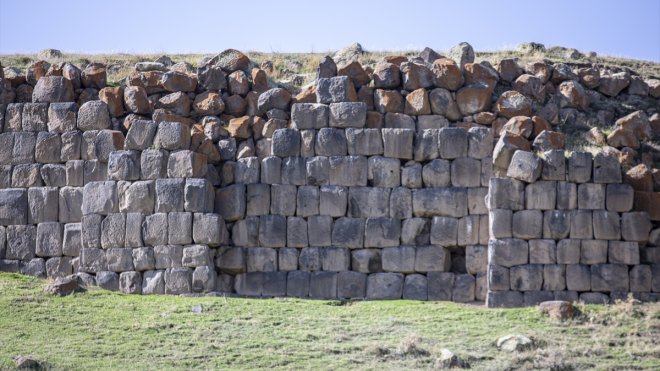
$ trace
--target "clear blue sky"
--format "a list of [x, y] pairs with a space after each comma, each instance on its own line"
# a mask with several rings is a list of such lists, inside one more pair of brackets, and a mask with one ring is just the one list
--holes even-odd
[[541, 42], [547, 46], [558, 45], [617, 56], [660, 61], [660, 0], [561, 0], [543, 1], [483, 0], [462, 1], [378, 0], [373, 1], [345, 0], [316, 1], [306, 0], [237, 1], [97, 0], [83, 1], [61, 0], [0, 0], [0, 54], [38, 51], [47, 48], [54, 48], [69, 52], [96, 52], [212, 53], [231, 47], [243, 50], [286, 52], [331, 51], [357, 41], [367, 50], [391, 50], [420, 49], [426, 46], [445, 51], [458, 42], [467, 41], [478, 50], [494, 50], [513, 47], [523, 41]]

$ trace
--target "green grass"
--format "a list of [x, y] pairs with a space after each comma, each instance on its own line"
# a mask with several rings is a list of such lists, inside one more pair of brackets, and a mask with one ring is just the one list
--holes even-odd
[[[52, 297], [42, 290], [46, 281], [2, 272], [0, 276], [0, 369], [11, 368], [16, 355], [31, 355], [55, 369], [341, 369], [433, 369], [441, 348], [447, 348], [470, 363], [474, 369], [534, 368], [551, 369], [595, 368], [600, 369], [659, 369], [660, 362], [660, 304], [633, 305], [626, 303], [608, 307], [582, 306], [583, 314], [576, 320], [562, 324], [542, 316], [533, 308], [493, 310], [478, 306], [447, 303], [402, 301], [350, 302], [284, 299], [249, 299], [206, 297], [188, 298], [157, 296], [129, 296], [97, 289], [67, 297]], [[509, 334], [520, 334], [533, 337], [541, 343], [537, 349], [517, 354], [499, 352], [494, 344], [497, 338]], [[192, 314], [191, 307], [200, 304], [205, 308], [202, 314]]]

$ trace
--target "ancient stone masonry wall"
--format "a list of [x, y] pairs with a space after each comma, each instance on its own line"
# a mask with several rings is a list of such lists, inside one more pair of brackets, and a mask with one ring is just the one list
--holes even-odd
[[[347, 298], [484, 301], [491, 307], [528, 305], [554, 297], [594, 302], [624, 297], [629, 291], [642, 300], [656, 300], [660, 294], [660, 230], [652, 226], [660, 220], [660, 177], [652, 165], [658, 154], [647, 150], [645, 142], [660, 134], [660, 82], [589, 68], [574, 71], [568, 65], [504, 60], [495, 68], [486, 63], [472, 63], [471, 47], [463, 45], [450, 60], [428, 49], [416, 57], [387, 57], [374, 66], [363, 66], [354, 59], [335, 62], [328, 56], [320, 63], [315, 83], [299, 91], [274, 83], [242, 53], [232, 49], [201, 61], [195, 72], [185, 65], [141, 62], [119, 87], [106, 87], [105, 66], [93, 62], [81, 69], [69, 63], [50, 66], [38, 61], [23, 75], [0, 76], [0, 270], [53, 278], [76, 274], [87, 283], [127, 293], [156, 294], [218, 293], [259, 297]], [[566, 157], [560, 125], [578, 125], [597, 120], [609, 122], [620, 116], [608, 139], [599, 131], [589, 132], [605, 146], [599, 155], [577, 152]]]

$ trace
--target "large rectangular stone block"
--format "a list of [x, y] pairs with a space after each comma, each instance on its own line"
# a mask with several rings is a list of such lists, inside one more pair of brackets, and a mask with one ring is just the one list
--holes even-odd
[[510, 308], [519, 307], [523, 306], [523, 295], [521, 292], [513, 291], [488, 291], [486, 302], [486, 306], [490, 308]]
[[120, 184], [124, 183], [126, 186], [120, 186], [118, 190], [119, 196], [119, 211], [127, 213], [132, 212], [137, 212], [146, 214], [150, 214], [154, 212], [156, 196], [155, 189], [155, 182], [151, 180], [146, 181], [138, 181], [128, 184], [128, 182], [120, 182]]
[[429, 272], [427, 275], [427, 280], [428, 300], [434, 300], [451, 301], [455, 278], [455, 274], [450, 272]]
[[593, 210], [593, 223], [594, 235], [596, 239], [609, 240], [617, 240], [621, 238], [620, 218], [617, 212], [602, 210]]
[[387, 157], [412, 160], [413, 158], [413, 141], [415, 133], [413, 129], [392, 129], [388, 128], [381, 130], [384, 146], [384, 151], [383, 155]]
[[367, 278], [367, 298], [374, 300], [386, 300], [399, 299], [402, 297], [404, 276], [399, 273], [372, 273]]
[[303, 271], [292, 271], [287, 273], [287, 296], [294, 297], [304, 298], [309, 296], [310, 280], [310, 273]]
[[36, 246], [35, 255], [41, 257], [53, 257], [62, 256], [62, 225], [57, 222], [46, 222], [37, 224]]
[[468, 130], [468, 156], [477, 159], [483, 159], [492, 155], [494, 144], [494, 139], [493, 130], [485, 127], [473, 127]]
[[131, 181], [140, 179], [140, 152], [127, 150], [128, 151], [114, 151], [110, 153], [108, 163], [108, 180], [127, 180]]
[[572, 152], [568, 159], [568, 168], [567, 181], [575, 183], [586, 183], [591, 179], [592, 167], [593, 162], [591, 153], [585, 152]]
[[384, 150], [383, 147], [383, 142], [380, 130], [376, 129], [367, 129], [345, 128], [345, 134], [347, 141], [347, 149], [349, 155], [362, 155], [367, 156], [382, 155]]
[[420, 130], [415, 134], [414, 143], [414, 151], [413, 156], [415, 161], [419, 162], [437, 159], [439, 157], [438, 144], [439, 129], [428, 129], [426, 130]]
[[[311, 216], [307, 219], [308, 237], [309, 246], [329, 246], [334, 243], [332, 242], [333, 226], [333, 218], [330, 216], [321, 215], [319, 216]], [[338, 237], [340, 241], [349, 242], [340, 236], [343, 232], [338, 231]], [[363, 231], [357, 231], [356, 229], [355, 233], [359, 233], [361, 237], [363, 235]], [[351, 229], [347, 226], [343, 226], [339, 229], [346, 228]]]
[[556, 149], [558, 150], [553, 150], [545, 151], [542, 158], [543, 166], [541, 178], [545, 180], [549, 180], [566, 181], [566, 160], [564, 154], [564, 150]]
[[425, 275], [419, 274], [411, 274], [406, 276], [404, 282], [403, 295], [403, 299], [412, 300], [427, 300], [428, 296], [427, 279]]
[[221, 245], [225, 239], [226, 228], [224, 220], [220, 215], [211, 213], [194, 213], [193, 218], [193, 229], [192, 234], [194, 243], [207, 245], [215, 247]]
[[607, 262], [608, 245], [608, 241], [602, 240], [581, 240], [581, 254], [580, 263], [585, 264], [603, 264]]
[[167, 176], [168, 153], [164, 150], [160, 149], [147, 149], [141, 152], [140, 163], [141, 179], [146, 180], [151, 179], [166, 178]]
[[513, 213], [512, 224], [512, 233], [514, 238], [529, 239], [541, 238], [543, 230], [543, 212], [540, 210], [522, 210]]
[[351, 251], [351, 267], [353, 271], [364, 273], [371, 273], [378, 272], [382, 271], [382, 254], [380, 249], [360, 249]]
[[337, 273], [333, 272], [312, 272], [310, 275], [310, 282], [309, 295], [311, 298], [322, 299], [333, 299], [337, 297]]
[[491, 177], [489, 183], [489, 192], [488, 196], [489, 206], [490, 209], [501, 209], [520, 210], [524, 209], [525, 201], [525, 187], [524, 183], [518, 180], [509, 178], [501, 178]]
[[260, 246], [271, 247], [286, 247], [286, 238], [287, 226], [286, 217], [279, 215], [263, 215], [259, 217], [259, 242]]
[[538, 291], [542, 289], [543, 279], [543, 265], [535, 264], [531, 264], [527, 265], [523, 265], [515, 266], [510, 268], [510, 281], [512, 290], [519, 291]]
[[392, 189], [390, 193], [390, 200], [389, 205], [390, 217], [395, 218], [401, 219], [412, 218], [412, 193], [410, 189], [402, 187], [398, 187]]
[[174, 245], [183, 245], [192, 243], [192, 213], [186, 212], [170, 212], [168, 215], [168, 243]]
[[367, 186], [368, 166], [368, 162], [366, 157], [362, 156], [329, 156], [330, 174], [329, 184], [345, 186]]
[[358, 218], [341, 217], [334, 221], [332, 229], [332, 246], [351, 248], [362, 248], [364, 245], [364, 236], [365, 220]]
[[466, 157], [468, 154], [468, 133], [466, 129], [459, 127], [448, 127], [446, 128], [441, 128], [438, 135], [438, 144], [440, 157], [444, 159], [453, 159], [461, 157]]
[[450, 254], [448, 250], [443, 247], [437, 246], [417, 246], [415, 254], [415, 261], [414, 270], [417, 272], [424, 272], [445, 271], [449, 270], [450, 264]]
[[321, 259], [322, 269], [325, 271], [330, 271], [337, 272], [346, 271], [349, 269], [351, 260], [351, 255], [349, 250], [344, 248], [339, 248], [329, 247], [321, 249]]
[[606, 154], [604, 152], [600, 152], [594, 157], [593, 164], [593, 177], [594, 183], [621, 183], [622, 179], [621, 166], [617, 157], [612, 155]]
[[628, 184], [607, 184], [606, 189], [606, 207], [608, 211], [623, 212], [627, 212], [633, 209], [634, 195], [634, 189]]
[[291, 110], [291, 119], [293, 127], [299, 130], [308, 129], [319, 129], [328, 126], [329, 114], [329, 108], [326, 104], [312, 103], [293, 103]]
[[253, 156], [238, 159], [236, 163], [235, 176], [235, 183], [250, 184], [259, 183], [260, 171], [260, 158]]
[[153, 142], [158, 147], [166, 150], [189, 149], [191, 138], [190, 128], [185, 124], [177, 122], [159, 122], [157, 130]]
[[116, 248], [123, 248], [125, 245], [125, 214], [121, 213], [111, 213], [106, 216], [101, 223], [101, 246], [103, 249]]
[[488, 249], [489, 259], [489, 264], [494, 264], [506, 267], [511, 267], [519, 265], [528, 264], [529, 247], [527, 241], [518, 239], [499, 239], [497, 240], [490, 240]]
[[422, 169], [422, 179], [424, 186], [428, 188], [433, 187], [447, 187], [451, 185], [451, 166], [450, 161], [442, 159], [435, 159], [425, 164]]
[[[222, 188], [216, 189], [215, 200], [215, 212], [223, 216], [226, 221], [235, 221], [243, 218], [246, 210], [246, 190], [245, 185], [239, 184], [235, 184]], [[275, 188], [276, 187], [271, 187], [271, 193]], [[272, 194], [271, 200], [275, 199]], [[273, 207], [271, 203], [271, 208]]]
[[116, 182], [112, 181], [105, 181], [101, 182], [93, 182], [86, 184], [83, 190], [82, 213], [84, 215], [95, 213], [96, 214], [106, 215], [118, 211], [119, 202], [118, 202]]
[[587, 183], [578, 185], [578, 208], [592, 210], [605, 209], [605, 185], [601, 184]]
[[430, 243], [434, 245], [445, 247], [457, 245], [458, 235], [458, 219], [450, 217], [433, 217], [430, 233]]
[[396, 159], [382, 157], [380, 156], [371, 156], [368, 161], [368, 180], [370, 180], [373, 187], [387, 187], [391, 188], [400, 186], [400, 161]]
[[62, 250], [63, 255], [68, 256], [75, 257], [79, 256], [82, 245], [81, 227], [82, 229], [81, 223], [70, 223], [64, 225], [63, 235]]
[[529, 240], [529, 254], [530, 264], [556, 264], [557, 249], [556, 244], [554, 240], [546, 239], [538, 239], [534, 240]]
[[612, 264], [619, 264], [636, 265], [640, 264], [640, 251], [639, 246], [637, 242], [623, 241], [609, 241], [608, 258], [608, 262]]
[[399, 246], [400, 242], [401, 226], [400, 220], [395, 218], [377, 217], [375, 218], [370, 218], [366, 219], [364, 246], [367, 247], [390, 247]]
[[156, 269], [166, 269], [173, 268], [182, 267], [182, 263], [183, 247], [174, 245], [161, 245], [154, 247], [154, 254]]
[[114, 272], [123, 272], [132, 271], [134, 268], [133, 264], [132, 249], [120, 248], [111, 248], [106, 250], [105, 251], [106, 259], [108, 270]]
[[571, 218], [570, 225], [571, 223], [570, 234], [571, 238], [580, 239], [589, 239], [593, 238], [592, 210], [573, 210], [571, 213]]
[[348, 211], [347, 215], [350, 217], [360, 217], [364, 218], [371, 217], [385, 217], [389, 215], [389, 204], [390, 190], [387, 188], [351, 187], [348, 194]]
[[0, 225], [7, 225], [26, 224], [28, 221], [28, 191], [25, 189], [0, 189]]
[[445, 216], [456, 217], [462, 217], [467, 215], [467, 191], [463, 188], [427, 188], [425, 189], [417, 189], [413, 191], [413, 215], [420, 217]]
[[291, 247], [304, 247], [308, 246], [308, 233], [307, 222], [304, 218], [300, 217], [288, 217], [286, 225], [286, 236], [287, 240], [286, 242], [286, 246]]
[[260, 178], [262, 183], [267, 184], [277, 184], [281, 182], [281, 174], [282, 162], [281, 158], [274, 156], [268, 156], [261, 159], [260, 173], [261, 171]]
[[382, 266], [384, 271], [388, 272], [411, 273], [415, 272], [415, 248], [408, 246], [403, 246], [399, 247], [390, 247], [382, 249]]
[[281, 176], [281, 184], [306, 185], [306, 159], [301, 157], [288, 157], [283, 159], [282, 163]]
[[58, 221], [58, 215], [59, 193], [57, 187], [34, 187], [28, 189], [27, 195], [28, 201], [28, 223], [32, 224], [36, 224], [44, 222], [53, 222]]
[[509, 268], [508, 268], [493, 264], [489, 264], [487, 273], [488, 275], [488, 286], [489, 290], [494, 291], [507, 291], [511, 289]]
[[366, 296], [367, 274], [351, 271], [344, 271], [337, 274], [337, 297], [341, 299], [354, 299], [363, 298]]
[[525, 192], [526, 209], [548, 210], [555, 210], [557, 194], [557, 184], [553, 181], [539, 181], [532, 184], [527, 185]]
[[591, 265], [591, 288], [593, 291], [606, 292], [627, 292], [629, 289], [629, 281], [628, 266], [621, 264], [600, 264], [600, 265]]
[[188, 294], [188, 293], [192, 292], [192, 269], [188, 268], [168, 268], [165, 272], [165, 294], [172, 295]]
[[150, 246], [167, 245], [168, 235], [167, 213], [158, 213], [150, 215], [146, 215], [142, 227], [143, 240], [145, 245]]

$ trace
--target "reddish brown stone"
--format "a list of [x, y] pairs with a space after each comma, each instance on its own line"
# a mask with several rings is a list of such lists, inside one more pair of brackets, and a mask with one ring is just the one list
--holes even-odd
[[381, 113], [393, 112], [396, 113], [402, 113], [404, 110], [404, 98], [398, 91], [392, 90], [376, 89], [374, 93], [374, 105], [376, 110]]
[[129, 75], [126, 81], [128, 86], [139, 86], [144, 87], [148, 95], [149, 95], [166, 91], [161, 84], [163, 73], [159, 71], [149, 71], [144, 73], [135, 72]]
[[146, 114], [152, 112], [152, 107], [147, 95], [146, 91], [144, 88], [136, 86], [129, 86], [124, 89], [124, 101], [126, 108], [130, 111], [134, 113], [141, 114]]
[[600, 76], [600, 72], [598, 68], [582, 68], [578, 70], [578, 75], [580, 83], [586, 87], [590, 89], [594, 89], [599, 86]]
[[497, 116], [494, 114], [490, 112], [481, 112], [473, 115], [474, 120], [477, 124], [486, 125], [491, 125], [496, 118]]
[[652, 137], [653, 133], [648, 117], [644, 111], [639, 110], [629, 114], [616, 120], [615, 125], [617, 127], [619, 127], [626, 131], [632, 132], [636, 137], [637, 139], [642, 140], [650, 139]]
[[523, 72], [522, 68], [520, 67], [515, 59], [508, 58], [506, 59], [502, 59], [498, 64], [496, 69], [499, 75], [501, 80], [508, 82], [512, 82], [516, 80], [518, 76], [520, 76]]
[[533, 143], [533, 148], [538, 151], [546, 151], [556, 149], [564, 149], [565, 143], [565, 134], [548, 130], [544, 130], [536, 137]]
[[493, 164], [496, 168], [503, 169], [508, 169], [512, 156], [516, 150], [530, 151], [531, 147], [529, 141], [522, 136], [505, 131], [500, 137], [493, 151]]
[[368, 128], [374, 128], [379, 129], [383, 128], [384, 124], [384, 115], [378, 112], [374, 111], [367, 111], [366, 125], [364, 125]]
[[[231, 95], [224, 100], [225, 107], [224, 112], [227, 114], [234, 116], [243, 116], [245, 113], [247, 108], [247, 104], [244, 98], [239, 95]], [[237, 72], [242, 72], [241, 70]]]
[[174, 93], [168, 94], [159, 99], [156, 104], [158, 108], [164, 108], [170, 111], [175, 114], [185, 116], [189, 115], [191, 107], [191, 103], [190, 99], [186, 93], [182, 92], [176, 92]]
[[564, 81], [559, 85], [560, 103], [560, 107], [563, 108], [567, 107], [570, 108], [574, 108], [582, 110], [586, 110], [589, 105], [589, 97], [583, 87], [578, 82], [574, 81]]
[[250, 116], [243, 116], [237, 118], [231, 119], [227, 128], [228, 131], [232, 138], [233, 137], [243, 139], [249, 139], [252, 135], [252, 121]]
[[418, 89], [414, 91], [409, 93], [406, 97], [404, 113], [408, 115], [427, 115], [431, 114], [428, 93], [425, 89]]
[[508, 121], [509, 120], [503, 117], [497, 117], [492, 123], [492, 130], [496, 138], [500, 136], [500, 133], [502, 133], [504, 127]]
[[63, 74], [64, 63], [54, 63], [56, 64], [52, 64], [46, 73], [46, 76], [62, 76]]
[[404, 56], [394, 55], [396, 56], [385, 56], [384, 59], [385, 62], [394, 64], [398, 66], [402, 63], [407, 62], [408, 60], [408, 58]]
[[607, 141], [608, 145], [618, 148], [625, 147], [630, 147], [634, 149], [639, 149], [640, 145], [639, 141], [634, 133], [625, 129], [618, 127], [607, 136]]
[[635, 191], [634, 202], [634, 211], [646, 211], [652, 221], [660, 221], [660, 192], [647, 192]]
[[179, 122], [187, 125], [191, 127], [195, 123], [192, 119], [183, 116], [177, 115], [166, 110], [161, 108], [162, 109], [155, 109], [152, 115], [152, 120], [156, 122]]
[[188, 92], [195, 91], [197, 84], [197, 77], [192, 75], [176, 71], [170, 71], [163, 74], [161, 80], [161, 84], [167, 91], [174, 92], [179, 91]]
[[206, 155], [208, 163], [212, 164], [216, 164], [220, 163], [221, 157], [217, 146], [209, 139], [205, 138], [196, 150], [196, 152]]
[[432, 66], [433, 78], [433, 82], [436, 87], [443, 88], [453, 91], [457, 90], [464, 84], [464, 78], [460, 69], [454, 60], [446, 58], [435, 59]]
[[35, 86], [37, 82], [40, 78], [45, 76], [50, 66], [48, 62], [41, 60], [43, 61], [37, 61], [33, 63], [27, 68], [26, 75], [26, 80], [29, 85]]
[[365, 71], [362, 66], [358, 61], [352, 61], [352, 62], [342, 66], [338, 66], [337, 75], [340, 76], [348, 76], [352, 81], [356, 89], [358, 89], [362, 86], [368, 84], [371, 80], [369, 76]]
[[123, 116], [124, 112], [124, 103], [123, 105], [124, 93], [122, 87], [107, 87], [99, 90], [99, 99], [104, 102], [108, 105], [108, 109], [111, 115], [115, 117]]
[[542, 117], [538, 116], [534, 116], [533, 115], [532, 120], [534, 127], [532, 137], [535, 137], [545, 130], [550, 131], [552, 131], [552, 126]]
[[[463, 115], [471, 115], [478, 112], [487, 111], [491, 105], [491, 96], [492, 90], [485, 85], [472, 85], [461, 88], [456, 94], [456, 102], [460, 110]], [[466, 64], [466, 70], [469, 65], [470, 64]]]
[[501, 116], [509, 118], [517, 116], [531, 116], [532, 112], [532, 102], [522, 94], [514, 90], [503, 92], [503, 94], [498, 98], [495, 107], [495, 111]]
[[481, 84], [487, 86], [490, 90], [491, 94], [494, 89], [499, 79], [497, 72], [491, 68], [478, 63], [466, 63], [464, 69], [465, 85], [470, 85]]
[[91, 63], [86, 66], [82, 72], [82, 85], [87, 88], [101, 89], [106, 86], [107, 79], [106, 66], [100, 63]]
[[654, 188], [654, 183], [652, 173], [650, 169], [644, 164], [640, 164], [628, 170], [624, 176], [624, 181], [629, 184], [637, 191], [652, 192]]
[[252, 90], [260, 93], [264, 92], [269, 89], [268, 83], [268, 79], [265, 71], [261, 69], [257, 68], [253, 68], [251, 72], [252, 82]]
[[601, 146], [606, 144], [606, 138], [604, 134], [599, 128], [595, 127], [590, 130], [584, 135], [585, 139], [590, 143], [594, 145]]
[[381, 63], [376, 64], [373, 75], [374, 88], [391, 89], [398, 88], [401, 82], [400, 69], [398, 64], [388, 63]]
[[374, 89], [370, 87], [365, 85], [360, 88], [357, 93], [358, 101], [361, 102], [365, 103], [367, 107], [367, 110], [374, 110]]
[[411, 91], [421, 88], [428, 88], [433, 86], [433, 75], [429, 69], [423, 65], [411, 62], [405, 62], [400, 65], [400, 68], [402, 76], [402, 81], [403, 89]]
[[302, 89], [301, 92], [296, 95], [293, 99], [292, 103], [315, 103], [316, 101], [316, 86], [313, 84]]
[[534, 125], [532, 119], [526, 116], [515, 116], [508, 120], [502, 129], [499, 135], [503, 135], [503, 132], [508, 132], [514, 134], [519, 135], [525, 138], [529, 138], [532, 134], [534, 129]]
[[552, 72], [550, 68], [546, 62], [542, 61], [534, 61], [527, 64], [525, 68], [526, 72], [537, 77], [544, 83], [550, 79]]
[[216, 92], [212, 91], [207, 91], [203, 93], [196, 96], [193, 105], [193, 109], [197, 115], [217, 115], [221, 114], [224, 110], [225, 106], [220, 95]]
[[541, 102], [545, 102], [546, 92], [545, 85], [541, 79], [535, 76], [528, 74], [523, 74], [518, 77], [515, 81], [513, 85], [513, 89], [534, 100]]
[[635, 160], [637, 156], [637, 151], [629, 147], [626, 147], [622, 148], [619, 154], [619, 160], [620, 164], [625, 165], [632, 166], [635, 162]]
[[239, 70], [229, 74], [227, 78], [228, 84], [228, 89], [230, 94], [235, 95], [245, 95], [250, 89], [248, 80], [246, 75], [243, 71]]

